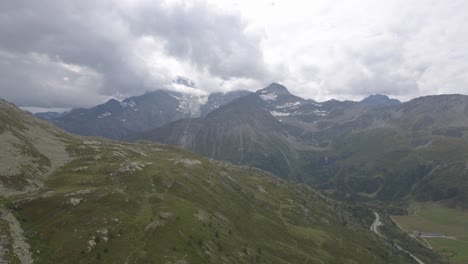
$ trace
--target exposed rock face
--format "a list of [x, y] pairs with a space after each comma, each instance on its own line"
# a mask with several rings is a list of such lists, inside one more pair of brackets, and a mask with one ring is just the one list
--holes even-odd
[[[30, 250], [30, 246], [27, 242], [27, 240], [24, 235], [24, 232], [20, 224], [13, 214], [7, 210], [1, 207], [0, 212], [1, 215], [0, 218], [8, 223], [9, 227], [9, 233], [11, 237], [12, 241], [11, 247], [15, 256], [17, 257], [20, 263], [25, 264], [33, 264], [33, 259]], [[0, 258], [4, 256], [0, 256]]]

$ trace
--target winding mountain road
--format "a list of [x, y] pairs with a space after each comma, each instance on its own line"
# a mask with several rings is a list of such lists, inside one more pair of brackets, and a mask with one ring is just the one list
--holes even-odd
[[[379, 236], [383, 237], [383, 235], [378, 231], [378, 227], [383, 225], [384, 224], [380, 221], [380, 217], [378, 213], [374, 211], [375, 219], [371, 226], [370, 225], [370, 230], [377, 234]], [[404, 252], [414, 259], [418, 264], [426, 264], [414, 255], [408, 251], [404, 249], [397, 244], [396, 243], [394, 244], [397, 249], [403, 252]]]
[[377, 235], [381, 236], [383, 235], [379, 233], [378, 228], [380, 226], [384, 224], [380, 221], [380, 217], [378, 213], [377, 212], [373, 212], [375, 216], [375, 219], [370, 228], [370, 230], [377, 234]]

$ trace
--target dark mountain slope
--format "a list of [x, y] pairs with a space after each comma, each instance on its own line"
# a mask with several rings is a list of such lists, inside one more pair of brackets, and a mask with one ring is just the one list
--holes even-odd
[[226, 93], [213, 93], [209, 95], [206, 104], [202, 105], [200, 109], [200, 114], [202, 117], [207, 115], [208, 114], [212, 111], [236, 99], [247, 95], [251, 93], [252, 92], [241, 90], [237, 91], [234, 91]]
[[460, 95], [444, 95], [419, 98], [397, 106], [370, 112], [347, 124], [348, 129], [342, 127], [321, 131], [321, 138], [332, 143], [326, 151], [321, 152], [322, 162], [310, 163], [307, 168], [321, 177], [310, 178], [312, 183], [323, 187], [337, 189], [347, 195], [361, 195], [383, 199], [400, 199], [409, 195], [419, 200], [446, 200], [459, 205], [467, 201], [468, 179], [465, 168], [468, 157], [468, 141], [467, 132], [468, 116], [465, 111], [468, 105], [468, 97]]
[[147, 132], [137, 137], [181, 146], [211, 158], [230, 161], [234, 163], [254, 166], [286, 176], [290, 174], [291, 168], [289, 157], [293, 156], [292, 149], [289, 145], [286, 134], [281, 132], [284, 126], [265, 109], [265, 103], [256, 93], [241, 98], [212, 112], [202, 119], [187, 119], [172, 123], [156, 130]]
[[159, 90], [145, 94], [125, 99], [121, 102], [112, 99], [105, 103], [89, 109], [76, 109], [62, 114], [56, 113], [38, 113], [37, 116], [43, 118], [64, 129], [72, 133], [87, 136], [101, 136], [112, 139], [122, 139], [133, 133], [141, 132], [159, 127], [167, 123], [184, 118], [203, 116], [207, 114], [211, 111], [237, 98], [250, 93], [246, 91], [236, 91], [223, 94], [221, 93], [213, 94], [209, 96], [185, 94], [171, 91]]

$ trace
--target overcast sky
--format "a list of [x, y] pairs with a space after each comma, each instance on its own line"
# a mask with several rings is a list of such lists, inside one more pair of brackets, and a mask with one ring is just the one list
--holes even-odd
[[446, 93], [468, 93], [468, 1], [462, 0], [323, 0], [306, 1], [302, 0], [196, 0], [192, 1], [134, 0], [78, 0], [74, 1], [52, 0], [0, 1], [0, 97], [13, 102], [20, 106], [47, 108], [89, 107], [103, 102], [112, 97], [119, 99], [157, 89], [175, 89], [171, 83], [178, 75], [191, 79], [202, 92], [225, 91], [239, 89], [257, 90], [275, 81], [284, 84], [295, 94], [320, 101], [332, 98], [358, 100], [370, 94], [381, 93], [404, 100], [424, 95]]

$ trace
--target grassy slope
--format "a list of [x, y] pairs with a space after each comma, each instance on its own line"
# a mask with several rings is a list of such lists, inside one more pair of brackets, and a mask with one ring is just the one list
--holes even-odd
[[68, 161], [69, 157], [65, 147], [66, 141], [70, 140], [73, 138], [61, 130], [53, 127], [47, 122], [39, 120], [34, 116], [17, 108], [13, 105], [6, 102], [0, 99], [0, 192], [4, 195], [9, 195], [27, 192], [41, 187], [43, 178], [49, 174], [54, 170]]
[[[20, 199], [14, 208], [32, 245], [34, 255], [40, 263], [74, 261], [78, 263], [88, 263], [94, 261], [141, 263], [161, 263], [185, 260], [191, 263], [211, 262], [244, 263], [301, 263], [307, 260], [313, 263], [403, 263], [404, 259], [396, 255], [381, 243], [376, 243], [367, 230], [347, 225], [337, 205], [306, 186], [289, 183], [255, 169], [240, 168], [200, 158], [176, 149], [149, 144], [139, 145], [117, 145], [104, 142], [70, 145], [70, 150], [75, 151], [76, 158], [47, 179], [47, 189], [31, 198], [27, 196]], [[84, 199], [77, 205], [69, 204], [72, 198]], [[97, 245], [89, 249], [90, 240], [96, 241]]]
[[457, 238], [457, 240], [446, 239], [442, 238], [429, 238], [425, 239], [431, 244], [431, 246], [435, 249], [441, 253], [448, 256], [453, 264], [464, 264], [468, 263], [468, 237], [462, 238]]

